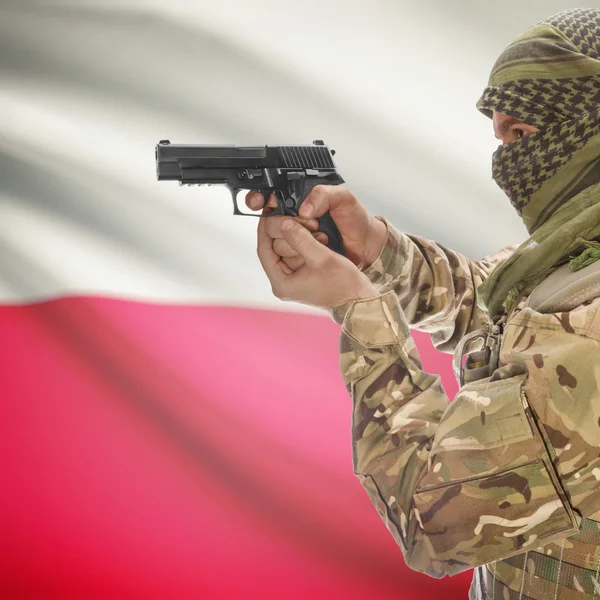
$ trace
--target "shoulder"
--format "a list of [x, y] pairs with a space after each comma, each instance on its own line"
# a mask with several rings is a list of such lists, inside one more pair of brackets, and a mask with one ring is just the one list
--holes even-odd
[[576, 335], [587, 336], [600, 341], [600, 261], [576, 271], [570, 270], [569, 266], [565, 265], [556, 270], [540, 283], [527, 298], [523, 298], [508, 319], [507, 328], [535, 328], [541, 330], [554, 330]]

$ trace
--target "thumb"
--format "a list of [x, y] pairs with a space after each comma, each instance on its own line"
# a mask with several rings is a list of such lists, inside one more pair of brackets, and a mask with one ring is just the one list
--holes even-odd
[[317, 218], [323, 215], [332, 208], [330, 200], [332, 195], [331, 192], [334, 186], [321, 184], [314, 187], [300, 207], [299, 212], [299, 216], [306, 218]]
[[300, 225], [291, 219], [284, 219], [281, 224], [281, 229], [283, 237], [293, 250], [303, 257], [306, 263], [315, 262], [330, 252], [326, 247], [313, 237], [312, 233], [307, 228]]

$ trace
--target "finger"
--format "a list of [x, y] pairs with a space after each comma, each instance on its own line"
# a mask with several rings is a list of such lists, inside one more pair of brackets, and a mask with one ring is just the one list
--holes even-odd
[[[277, 263], [282, 272], [287, 276], [292, 275], [301, 265], [294, 267], [287, 263], [287, 261], [283, 259], [279, 259], [281, 260]], [[291, 258], [293, 259], [287, 259], [292, 261], [295, 259]], [[304, 261], [302, 261], [302, 264], [304, 264]], [[292, 264], [296, 264], [293, 261]]]
[[277, 204], [276, 198], [274, 193], [271, 193], [269, 196], [267, 204], [267, 206], [273, 208], [277, 208], [278, 205]]
[[294, 217], [295, 221], [301, 224], [313, 233], [317, 232], [319, 228], [319, 221], [315, 218], [308, 219], [300, 217]]
[[328, 238], [327, 234], [320, 232], [316, 233], [314, 233], [313, 236], [318, 241], [327, 247], [328, 243]]
[[282, 262], [293, 272], [294, 272], [301, 268], [305, 263], [304, 259], [298, 255], [297, 256], [282, 259]]
[[273, 249], [275, 253], [279, 256], [283, 258], [295, 257], [299, 256], [298, 252], [291, 247], [283, 238], [278, 238], [273, 240]]
[[261, 193], [257, 191], [251, 191], [246, 194], [245, 201], [247, 207], [255, 211], [259, 210], [263, 207], [264, 203], [264, 199]]
[[280, 257], [273, 251], [273, 239], [265, 232], [265, 223], [269, 220], [260, 218], [259, 221], [257, 235], [257, 253], [262, 266], [273, 287], [279, 285], [285, 277], [285, 275], [291, 274], [283, 268], [285, 266]]
[[331, 194], [331, 189], [338, 186], [322, 185], [318, 185], [313, 188], [302, 204], [299, 210], [299, 215], [305, 217], [319, 217], [325, 214], [329, 209], [329, 198]]
[[[281, 257], [285, 259], [286, 258], [299, 256], [298, 252], [291, 247], [285, 239], [281, 238], [273, 239], [273, 249], [276, 254]], [[323, 233], [319, 232], [312, 234], [315, 239], [327, 247], [328, 241], [328, 236]]]
[[338, 185], [318, 185], [313, 188], [301, 206], [299, 212], [300, 216], [305, 217], [320, 217], [329, 211], [338, 209], [341, 205], [351, 207], [353, 206], [353, 196], [346, 186]]
[[316, 263], [329, 256], [330, 251], [317, 241], [307, 229], [301, 226], [292, 219], [285, 219], [282, 223], [281, 228], [285, 241], [301, 256], [303, 257], [306, 263]]
[[[283, 219], [291, 217], [288, 217], [276, 215], [265, 219], [267, 225], [265, 225], [267, 234], [273, 239], [282, 238], [281, 225]], [[317, 232], [319, 225], [317, 219], [304, 219], [297, 217], [292, 217], [311, 232]], [[266, 214], [264, 210], [262, 214]]]

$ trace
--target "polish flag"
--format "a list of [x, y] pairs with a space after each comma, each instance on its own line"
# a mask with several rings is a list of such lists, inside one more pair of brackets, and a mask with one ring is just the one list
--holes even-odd
[[[471, 573], [437, 581], [410, 570], [351, 469], [351, 404], [338, 369], [339, 328], [325, 313], [275, 299], [255, 254], [256, 219], [234, 217], [226, 188], [184, 187], [155, 180], [154, 148], [159, 138], [181, 143], [291, 144], [321, 138], [336, 149], [339, 171], [373, 214], [383, 214], [400, 227], [433, 237], [459, 223], [477, 249], [491, 250], [509, 242], [501, 229], [483, 232], [468, 205], [449, 215], [443, 204], [484, 186], [465, 174], [474, 168], [457, 162], [452, 177], [431, 178], [428, 163], [419, 160], [418, 143], [411, 147], [381, 94], [365, 108], [362, 88], [346, 96], [350, 65], [367, 79], [372, 66], [353, 59], [330, 65], [328, 82], [320, 79], [318, 46], [301, 43], [310, 7], [286, 29], [280, 64], [271, 62], [265, 31], [285, 26], [286, 10], [268, 12], [266, 0], [244, 8], [248, 24], [234, 33], [229, 29], [242, 18], [229, 3], [153, 2], [56, 2], [7, 2], [0, 20], [3, 60], [0, 99], [0, 304], [2, 407], [0, 422], [0, 597], [12, 600], [280, 598], [406, 599], [465, 598]], [[414, 332], [426, 371], [439, 372], [450, 397], [456, 392], [449, 356], [435, 352], [427, 335]], [[343, 47], [345, 28], [364, 20], [363, 9], [344, 5], [349, 21], [332, 34], [325, 20], [309, 19], [314, 36], [337, 35]], [[432, 116], [415, 97], [410, 128]], [[380, 13], [378, 39], [398, 42], [385, 25], [392, 16]], [[428, 204], [422, 204], [422, 181], [428, 181]], [[376, 113], [385, 127], [369, 120]], [[440, 143], [451, 146], [448, 131]], [[290, 48], [303, 48], [300, 58]]]

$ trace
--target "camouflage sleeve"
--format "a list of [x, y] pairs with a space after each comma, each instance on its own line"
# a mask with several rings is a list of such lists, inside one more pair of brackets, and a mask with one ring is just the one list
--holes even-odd
[[[548, 404], [547, 392], [528, 380], [528, 369], [545, 362], [552, 370], [545, 378], [550, 379], [558, 372], [558, 382], [570, 386], [564, 372], [584, 373], [600, 362], [598, 342], [590, 339], [576, 353], [577, 336], [566, 337], [559, 354], [554, 351], [557, 332], [553, 330], [543, 346], [519, 331], [515, 334], [523, 343], [525, 360], [516, 359], [497, 372], [495, 377], [465, 385], [450, 405], [437, 375], [424, 374], [417, 351], [396, 295], [391, 291], [373, 299], [346, 303], [331, 310], [332, 318], [342, 326], [340, 342], [340, 369], [353, 402], [352, 433], [354, 470], [384, 522], [402, 550], [409, 567], [436, 577], [450, 575], [567, 537], [579, 531], [579, 517], [571, 505], [573, 492], [566, 491], [564, 474], [559, 476], [556, 465], [557, 453], [535, 414]], [[581, 389], [579, 422], [573, 424], [574, 416], [554, 437], [565, 446], [571, 428], [590, 421], [600, 399], [596, 381]], [[590, 464], [583, 488], [573, 465], [582, 457], [575, 447], [565, 468], [588, 502], [587, 514], [600, 503], [588, 499], [596, 485], [592, 470], [600, 465]], [[545, 398], [543, 406], [533, 409], [528, 401], [527, 389], [534, 400]], [[598, 444], [598, 434], [587, 442], [591, 453]], [[543, 368], [534, 381], [543, 381]], [[586, 365], [582, 364], [581, 355], [588, 357]]]
[[462, 254], [452, 251], [437, 243], [417, 236], [402, 233], [382, 217], [376, 217], [387, 225], [388, 237], [378, 259], [364, 271], [381, 294], [391, 290], [397, 295], [409, 327], [430, 333], [433, 344], [440, 351], [453, 352], [457, 343], [465, 334], [483, 327], [487, 321], [487, 314], [476, 305], [476, 289], [498, 263], [509, 256], [517, 246], [508, 246], [479, 261], [471, 261]]

